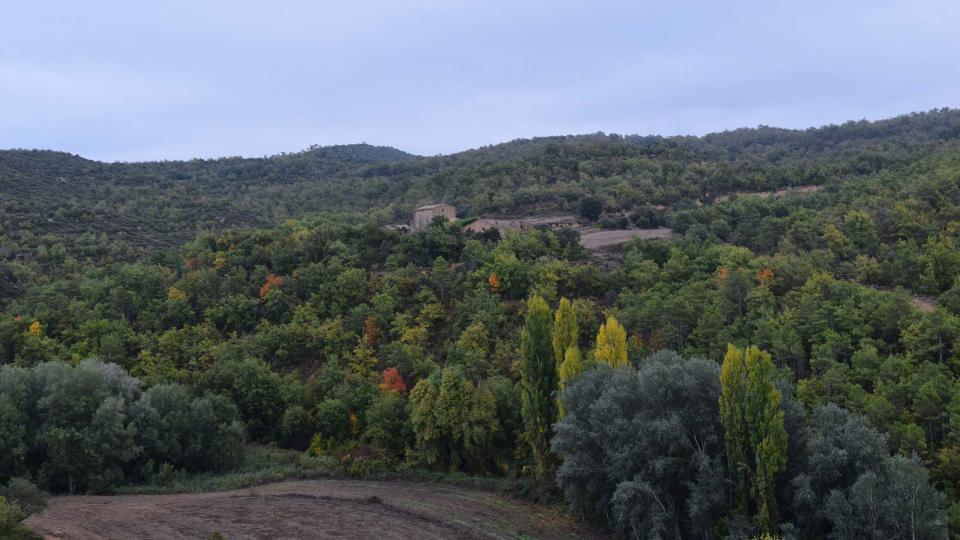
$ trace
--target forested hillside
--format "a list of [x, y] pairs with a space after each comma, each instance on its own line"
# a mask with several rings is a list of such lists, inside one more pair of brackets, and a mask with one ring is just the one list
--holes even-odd
[[[540, 497], [558, 487], [573, 510], [630, 538], [751, 538], [764, 533], [785, 538], [945, 538], [960, 525], [960, 111], [946, 110], [808, 130], [746, 129], [695, 138], [580, 136], [517, 141], [449, 156], [424, 159], [370, 146], [323, 148], [271, 158], [137, 164], [101, 164], [58, 153], [12, 151], [0, 154], [3, 224], [0, 296], [0, 484], [21, 476], [53, 492], [86, 492], [234, 468], [243, 460], [242, 440], [273, 444], [331, 458], [349, 475], [428, 469], [521, 479]], [[456, 222], [435, 221], [424, 233], [399, 234], [380, 225], [408, 217], [414, 205], [439, 199], [457, 205], [462, 215], [509, 215], [582, 210], [587, 199], [601, 210], [591, 221], [621, 216], [634, 226], [671, 226], [674, 238], [629, 243], [614, 266], [583, 249], [574, 230], [466, 234]], [[811, 185], [820, 190], [777, 197], [735, 196], [717, 203], [717, 195]]]
[[355, 195], [338, 193], [338, 182], [371, 165], [399, 163], [415, 157], [395, 149], [360, 145], [313, 148], [302, 152], [259, 159], [232, 158], [178, 162], [132, 163], [101, 163], [58, 152], [13, 150], [0, 152], [0, 219], [4, 235], [17, 243], [0, 247], [5, 256], [43, 259], [50, 251], [96, 260], [105, 257], [128, 259], [146, 254], [159, 247], [170, 247], [193, 238], [198, 231], [241, 226], [264, 226], [277, 224], [288, 218], [315, 211], [339, 209]]
[[779, 187], [843, 182], [907, 163], [956, 144], [960, 136], [960, 110], [940, 110], [877, 122], [857, 122], [802, 131], [771, 128], [743, 129], [700, 137], [644, 137], [601, 134], [521, 140], [441, 157], [419, 158], [391, 148], [354, 145], [314, 148], [301, 152], [256, 159], [235, 158], [147, 163], [101, 163], [58, 152], [0, 150], [0, 258], [38, 261], [69, 255], [81, 260], [128, 260], [187, 241], [200, 231], [215, 231], [234, 226], [264, 227], [316, 212], [348, 212], [374, 210], [373, 217], [383, 222], [409, 219], [409, 212], [417, 205], [440, 201], [457, 205], [462, 215], [510, 215], [575, 210], [583, 197], [599, 197], [608, 212], [644, 210], [649, 204], [683, 208], [724, 193], [775, 189]]

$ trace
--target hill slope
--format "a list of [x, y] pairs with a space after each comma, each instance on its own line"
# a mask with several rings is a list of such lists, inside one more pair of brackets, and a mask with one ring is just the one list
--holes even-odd
[[532, 214], [549, 211], [573, 211], [584, 196], [598, 197], [608, 212], [626, 212], [656, 204], [685, 209], [720, 194], [845, 181], [909, 163], [940, 150], [955, 148], [960, 138], [960, 111], [945, 109], [874, 122], [863, 121], [800, 131], [763, 127], [692, 137], [624, 136], [599, 134], [519, 140], [446, 156], [422, 158], [391, 148], [360, 145], [313, 147], [306, 151], [269, 157], [137, 163], [102, 163], [55, 151], [0, 151], [0, 260], [63, 261], [68, 255], [84, 261], [130, 260], [193, 238], [198, 230], [217, 230], [237, 226], [259, 227], [318, 212], [376, 211], [371, 216], [382, 222], [406, 219], [417, 204], [442, 200], [457, 205], [461, 214]]

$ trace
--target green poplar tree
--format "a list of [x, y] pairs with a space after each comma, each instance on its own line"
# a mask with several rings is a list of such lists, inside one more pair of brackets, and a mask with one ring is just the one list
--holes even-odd
[[557, 387], [557, 367], [553, 352], [551, 336], [551, 313], [548, 305], [542, 297], [534, 295], [527, 301], [527, 312], [521, 338], [521, 361], [520, 365], [521, 385], [521, 412], [524, 422], [525, 436], [530, 445], [532, 455], [534, 459], [536, 477], [540, 479], [551, 476], [554, 466], [554, 461], [550, 451], [549, 442], [552, 436], [552, 427], [557, 415], [557, 406], [553, 394]]
[[558, 308], [554, 316], [554, 321], [552, 339], [553, 350], [558, 370], [565, 359], [568, 348], [577, 347], [578, 331], [576, 313], [571, 302], [566, 298], [561, 298], [559, 304]]
[[411, 424], [415, 434], [417, 452], [428, 465], [437, 465], [443, 454], [443, 433], [441, 428], [438, 424], [435, 412], [440, 378], [439, 370], [433, 373], [429, 378], [421, 379], [412, 390], [409, 399]]
[[455, 368], [446, 368], [441, 371], [441, 375], [438, 393], [433, 412], [435, 416], [437, 425], [445, 436], [448, 466], [451, 471], [459, 470], [465, 459], [464, 441], [466, 433], [469, 428], [469, 417], [471, 413], [474, 390], [473, 384], [464, 377], [461, 371]]
[[[558, 376], [559, 380], [558, 384], [561, 394], [566, 386], [583, 371], [583, 365], [580, 351], [578, 347], [574, 346], [566, 349], [565, 358], [560, 365]], [[562, 400], [558, 398], [558, 416], [562, 418], [565, 414], [563, 406]]]
[[[566, 385], [582, 371], [581, 357], [577, 342], [578, 342], [579, 332], [576, 313], [572, 303], [566, 298], [561, 298], [558, 308], [554, 315], [554, 321], [552, 338], [553, 350], [556, 361], [558, 377], [558, 389], [562, 392]], [[564, 415], [562, 400], [558, 394], [557, 401], [558, 418]]]
[[777, 506], [774, 491], [776, 475], [786, 469], [787, 437], [784, 425], [784, 415], [780, 407], [781, 395], [775, 386], [775, 370], [770, 355], [753, 345], [744, 351], [729, 343], [721, 370], [721, 394], [719, 401], [721, 419], [724, 429], [728, 462], [733, 483], [735, 508], [745, 516], [754, 511], [756, 524], [765, 532], [773, 532], [777, 517]]

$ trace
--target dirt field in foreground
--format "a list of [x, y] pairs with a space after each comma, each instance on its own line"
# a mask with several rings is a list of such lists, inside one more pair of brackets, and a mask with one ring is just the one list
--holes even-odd
[[230, 540], [249, 539], [463, 539], [566, 538], [600, 539], [606, 536], [572, 520], [557, 510], [507, 498], [493, 493], [428, 483], [378, 481], [330, 480], [325, 479], [276, 483], [236, 491], [170, 495], [104, 496], [68, 496], [51, 498], [45, 511], [28, 519], [25, 524], [38, 534], [54, 539], [206, 539], [213, 531], [219, 531]]

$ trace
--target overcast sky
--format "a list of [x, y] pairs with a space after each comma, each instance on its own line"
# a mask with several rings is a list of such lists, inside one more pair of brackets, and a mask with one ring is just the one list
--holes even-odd
[[651, 1], [507, 1], [219, 0], [13, 1], [4, 1], [0, 18], [0, 148], [50, 148], [108, 161], [267, 155], [309, 146], [361, 142], [393, 146], [419, 154], [447, 153], [522, 137], [603, 131], [630, 134], [699, 134], [761, 124], [799, 128], [960, 105], [960, 0]]

